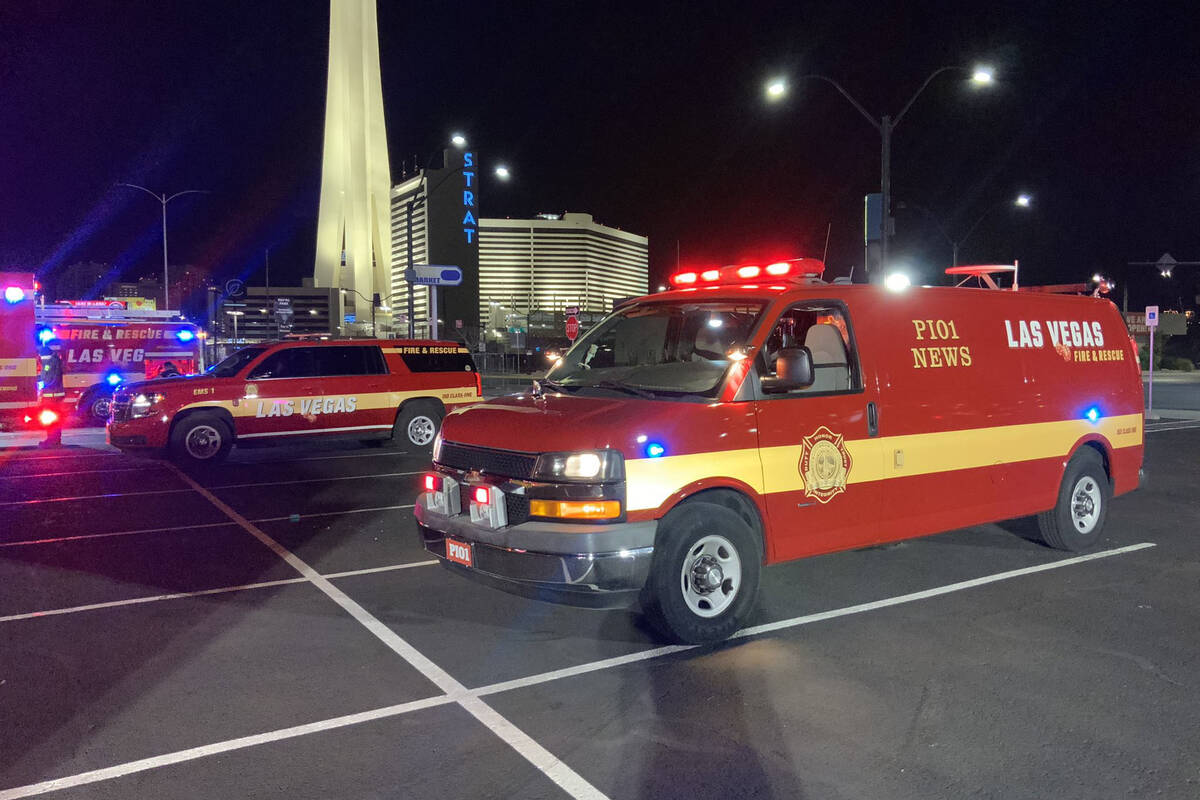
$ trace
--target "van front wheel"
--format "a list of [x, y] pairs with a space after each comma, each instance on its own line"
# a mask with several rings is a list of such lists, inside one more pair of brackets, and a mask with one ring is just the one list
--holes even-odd
[[758, 537], [744, 519], [727, 507], [694, 501], [668, 514], [662, 521], [652, 560], [650, 575], [642, 594], [642, 608], [652, 625], [671, 640], [686, 644], [704, 644], [722, 641], [737, 631], [754, 603], [758, 588], [762, 557]]
[[1095, 546], [1099, 540], [1106, 520], [1108, 503], [1112, 495], [1111, 485], [1100, 454], [1092, 447], [1082, 447], [1068, 463], [1054, 508], [1038, 515], [1039, 530], [1046, 544], [1055, 548], [1075, 552], [1082, 552]]

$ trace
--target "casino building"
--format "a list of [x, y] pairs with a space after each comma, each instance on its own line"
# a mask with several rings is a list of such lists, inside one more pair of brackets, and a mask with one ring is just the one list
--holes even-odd
[[[478, 213], [480, 197], [475, 152], [447, 150], [443, 169], [421, 170], [393, 187], [391, 201], [391, 295], [382, 304], [391, 309], [395, 335], [406, 335], [408, 286], [404, 276], [411, 246], [412, 264], [450, 264], [464, 269], [463, 285], [438, 289], [438, 314], [442, 335], [477, 342], [479, 336], [528, 325], [529, 314], [578, 307], [581, 312], [607, 313], [617, 299], [648, 292], [648, 238], [596, 223], [589, 213], [541, 214], [532, 219], [482, 218]], [[414, 316], [417, 334], [424, 335], [429, 318], [431, 292], [424, 286], [414, 287]]]

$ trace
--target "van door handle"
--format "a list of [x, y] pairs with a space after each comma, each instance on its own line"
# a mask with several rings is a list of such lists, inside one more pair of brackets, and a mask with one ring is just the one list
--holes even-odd
[[867, 417], [868, 433], [870, 437], [874, 437], [878, 435], [878, 410], [874, 401], [867, 404]]

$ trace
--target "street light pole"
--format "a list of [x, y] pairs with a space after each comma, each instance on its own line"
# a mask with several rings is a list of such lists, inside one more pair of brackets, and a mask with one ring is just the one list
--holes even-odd
[[[965, 67], [954, 65], [937, 68], [928, 76], [895, 117], [884, 115], [878, 121], [838, 82], [824, 75], [812, 74], [802, 76], [801, 80], [816, 79], [832, 85], [881, 135], [881, 172], [880, 183], [882, 214], [880, 237], [880, 275], [884, 272], [888, 264], [892, 221], [891, 212], [891, 140], [894, 130], [914, 103], [934, 79], [945, 72], [956, 71], [969, 71]], [[990, 84], [993, 79], [992, 72], [985, 68], [977, 68], [972, 71], [972, 79], [979, 84]], [[786, 86], [781, 82], [775, 82], [768, 87], [769, 97], [780, 97], [786, 92]], [[873, 280], [880, 280], [877, 275]]]
[[167, 229], [167, 206], [170, 201], [183, 195], [194, 193], [208, 193], [208, 190], [186, 190], [167, 196], [165, 192], [160, 195], [142, 186], [128, 183], [121, 183], [117, 185], [140, 190], [150, 195], [160, 202], [162, 207], [162, 231], [163, 253], [163, 275], [164, 309], [169, 309], [168, 254]]

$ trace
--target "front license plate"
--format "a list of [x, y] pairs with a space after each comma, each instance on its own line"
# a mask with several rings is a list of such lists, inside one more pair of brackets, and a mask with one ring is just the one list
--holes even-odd
[[446, 558], [450, 561], [464, 565], [469, 567], [473, 566], [473, 557], [472, 546], [468, 543], [455, 540], [450, 538], [446, 538]]

